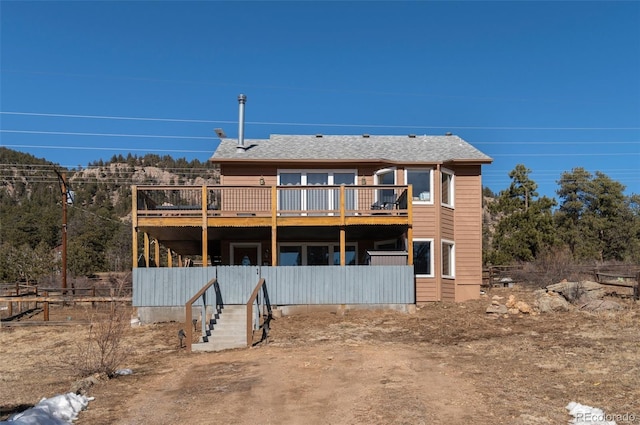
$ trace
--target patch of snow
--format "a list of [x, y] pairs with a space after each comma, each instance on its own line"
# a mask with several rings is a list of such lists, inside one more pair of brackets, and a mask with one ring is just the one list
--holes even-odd
[[118, 375], [130, 375], [133, 373], [132, 369], [125, 368], [127, 369], [119, 369], [115, 371], [115, 374]]
[[575, 402], [571, 402], [565, 407], [574, 418], [568, 423], [572, 425], [616, 425], [616, 421], [609, 421], [611, 415], [606, 415], [603, 410]]
[[69, 425], [76, 419], [79, 412], [87, 408], [88, 402], [94, 399], [93, 397], [88, 397], [72, 393], [68, 393], [48, 398], [44, 398], [33, 407], [12, 416], [6, 421], [1, 421], [0, 424], [15, 425]]

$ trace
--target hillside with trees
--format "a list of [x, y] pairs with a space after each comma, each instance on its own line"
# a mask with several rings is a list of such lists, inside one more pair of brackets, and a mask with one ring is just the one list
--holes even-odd
[[[219, 170], [210, 163], [150, 154], [140, 157], [131, 154], [114, 156], [108, 161], [95, 161], [85, 168], [65, 169], [44, 159], [0, 147], [2, 178], [0, 185], [0, 282], [31, 281], [49, 281], [54, 284], [59, 279], [60, 260], [62, 193], [56, 170], [65, 176], [66, 182], [73, 195], [73, 204], [68, 206], [68, 271], [71, 277], [83, 277], [97, 272], [129, 270], [131, 266], [131, 185], [211, 185], [219, 183]], [[530, 177], [531, 170], [519, 163], [509, 174], [511, 184], [497, 194], [484, 187], [483, 258], [484, 264], [503, 265], [563, 260], [573, 264], [594, 265], [610, 262], [640, 264], [640, 195], [625, 196], [623, 185], [600, 172], [593, 174], [580, 167], [562, 173], [558, 181], [557, 200], [538, 195], [536, 183]]]
[[68, 204], [67, 234], [68, 238], [68, 271], [71, 277], [82, 277], [105, 271], [124, 271], [131, 268], [131, 185], [217, 184], [220, 172], [210, 163], [149, 154], [139, 157], [134, 155], [116, 156], [107, 161], [99, 160], [82, 169], [65, 169], [44, 159], [0, 147], [0, 161], [2, 172], [0, 188], [0, 282], [31, 281], [59, 281], [60, 263], [60, 247], [62, 236], [62, 190], [56, 171], [65, 176], [67, 186], [73, 195], [73, 204]]

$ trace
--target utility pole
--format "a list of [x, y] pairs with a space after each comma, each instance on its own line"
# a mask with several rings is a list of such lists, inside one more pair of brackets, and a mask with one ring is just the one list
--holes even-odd
[[62, 281], [61, 286], [63, 295], [66, 295], [67, 281], [67, 204], [71, 198], [70, 198], [69, 190], [66, 181], [66, 172], [61, 174], [58, 170], [54, 170], [58, 177], [62, 195], [62, 256], [61, 275]]

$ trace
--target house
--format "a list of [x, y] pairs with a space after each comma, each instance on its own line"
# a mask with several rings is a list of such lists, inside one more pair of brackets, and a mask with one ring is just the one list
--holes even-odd
[[[492, 159], [456, 135], [408, 135], [404, 136], [360, 135], [271, 135], [269, 139], [244, 138], [244, 96], [240, 96], [239, 138], [231, 139], [220, 132], [220, 143], [210, 160], [220, 166], [220, 184], [216, 186], [133, 187], [134, 269], [159, 263], [160, 245], [167, 248], [167, 266], [182, 266], [191, 255], [204, 259], [202, 266], [242, 266], [292, 268], [319, 267], [356, 267], [371, 264], [401, 264], [412, 266], [411, 284], [416, 304], [433, 301], [461, 301], [479, 297], [482, 278], [482, 166], [492, 163]], [[143, 253], [138, 254], [138, 241], [141, 233], [144, 240]]]

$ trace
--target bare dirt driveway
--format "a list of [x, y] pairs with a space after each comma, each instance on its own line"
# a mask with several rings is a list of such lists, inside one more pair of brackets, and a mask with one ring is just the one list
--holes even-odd
[[[640, 423], [640, 308], [631, 301], [623, 301], [624, 311], [597, 315], [574, 311], [533, 316], [527, 315], [491, 316], [484, 312], [490, 300], [486, 299], [458, 304], [434, 303], [421, 308], [414, 314], [385, 311], [351, 311], [342, 316], [326, 312], [285, 317], [275, 320], [270, 344], [226, 352], [189, 354], [177, 348], [179, 323], [149, 325], [127, 330], [126, 340], [136, 349], [127, 365], [135, 373], [98, 383], [88, 391], [95, 399], [81, 415], [76, 424], [276, 424], [522, 424], [563, 424], [570, 419], [564, 407], [571, 401], [596, 406], [611, 415], [627, 415], [617, 424]], [[18, 408], [68, 390], [74, 379], [60, 360], [86, 332], [86, 326], [69, 327], [4, 328], [0, 333], [0, 405], [5, 416]], [[523, 289], [492, 290], [492, 293], [530, 301], [531, 292]]]

